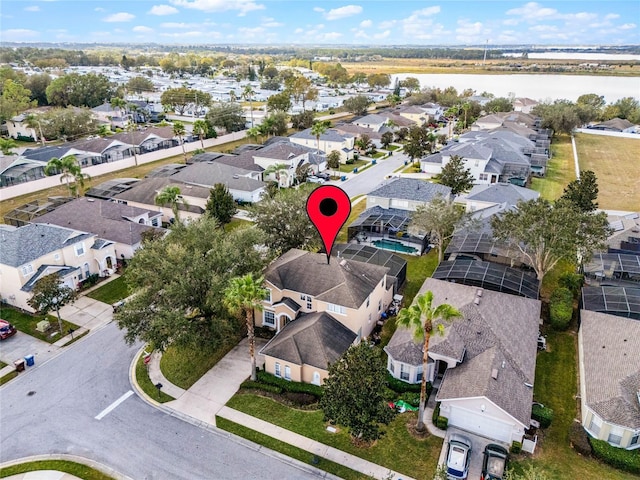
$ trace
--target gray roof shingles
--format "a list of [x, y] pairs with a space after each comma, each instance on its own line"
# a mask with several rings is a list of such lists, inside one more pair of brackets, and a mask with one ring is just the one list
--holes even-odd
[[191, 184], [206, 187], [212, 187], [216, 184], [221, 183], [226, 185], [229, 189], [248, 192], [253, 192], [265, 187], [263, 182], [247, 176], [251, 171], [240, 168], [224, 164], [219, 161], [215, 161], [211, 163], [205, 162], [196, 163], [189, 165], [171, 177], [172, 179]]
[[370, 192], [368, 196], [401, 199], [407, 200], [428, 202], [434, 199], [438, 195], [448, 199], [451, 195], [451, 188], [446, 186], [433, 183], [420, 179], [402, 178], [396, 178]]

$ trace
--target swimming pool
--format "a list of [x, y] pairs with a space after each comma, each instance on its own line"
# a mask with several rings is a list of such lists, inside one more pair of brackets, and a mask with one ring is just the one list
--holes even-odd
[[397, 241], [386, 239], [382, 239], [380, 240], [376, 240], [372, 242], [375, 246], [379, 248], [398, 252], [402, 253], [413, 254], [417, 254], [418, 250], [413, 247], [407, 246]]

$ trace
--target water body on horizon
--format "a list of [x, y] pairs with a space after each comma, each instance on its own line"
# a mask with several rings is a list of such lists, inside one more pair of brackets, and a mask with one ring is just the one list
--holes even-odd
[[584, 94], [593, 93], [604, 96], [607, 103], [612, 103], [624, 97], [633, 97], [640, 100], [640, 77], [626, 77], [552, 74], [430, 74], [403, 73], [391, 75], [391, 85], [394, 85], [396, 78], [403, 80], [408, 77], [416, 77], [420, 82], [421, 88], [434, 87], [443, 89], [452, 86], [460, 92], [471, 87], [478, 94], [486, 91], [498, 97], [507, 97], [512, 93], [517, 97], [526, 97], [540, 101], [562, 99], [576, 101], [579, 96]]

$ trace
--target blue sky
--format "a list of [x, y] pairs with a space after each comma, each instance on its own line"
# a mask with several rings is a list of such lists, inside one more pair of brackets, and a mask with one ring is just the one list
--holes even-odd
[[581, 45], [606, 44], [640, 44], [640, 1], [570, 0], [551, 2], [483, 1], [355, 0], [338, 2], [313, 0], [100, 0], [3, 0], [0, 9], [0, 40], [16, 42], [115, 42], [177, 44], [315, 44], [436, 45], [483, 44], [488, 40], [491, 45], [510, 44]]

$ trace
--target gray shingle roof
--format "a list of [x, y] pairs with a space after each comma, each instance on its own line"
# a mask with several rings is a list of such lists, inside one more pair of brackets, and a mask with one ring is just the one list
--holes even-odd
[[182, 195], [207, 199], [210, 193], [210, 188], [187, 185], [185, 183], [172, 179], [174, 178], [158, 177], [160, 178], [148, 178], [142, 180], [127, 190], [114, 196], [116, 199], [135, 202], [147, 205], [155, 205], [155, 198], [158, 192], [167, 186], [176, 186], [180, 188]]
[[285, 160], [302, 155], [318, 151], [317, 149], [300, 145], [287, 141], [283, 141], [279, 142], [276, 142], [262, 148], [251, 153], [255, 157], [259, 157], [271, 159]]
[[273, 262], [265, 271], [265, 279], [281, 290], [285, 289], [309, 295], [319, 300], [351, 308], [359, 308], [388, 272], [390, 268], [345, 260], [339, 262], [335, 260], [327, 264], [326, 254], [311, 253], [293, 248]]
[[14, 267], [21, 266], [62, 248], [84, 240], [91, 239], [94, 235], [92, 234], [58, 226], [34, 223], [11, 230], [3, 229], [0, 233], [0, 263]]
[[451, 188], [446, 186], [429, 182], [422, 179], [415, 179], [402, 177], [394, 179], [370, 192], [369, 196], [410, 200], [416, 201], [429, 202], [439, 195], [445, 198], [449, 198], [451, 194]]
[[189, 165], [171, 177], [172, 179], [195, 185], [209, 188], [219, 183], [225, 184], [230, 189], [248, 192], [253, 192], [262, 188], [266, 185], [263, 182], [247, 176], [250, 172], [247, 170], [224, 164], [218, 161], [212, 163], [202, 162]]
[[[339, 133], [336, 129], [329, 129], [320, 136], [320, 141], [324, 141], [343, 142], [347, 138], [351, 138], [354, 136], [350, 134], [343, 134]], [[294, 138], [311, 139], [316, 140], [316, 136], [311, 133], [311, 129], [309, 128], [293, 135], [290, 137]]]
[[54, 273], [58, 273], [62, 278], [76, 271], [80, 271], [80, 267], [72, 267], [64, 265], [48, 265], [44, 264], [46, 265], [41, 265], [38, 269], [21, 288], [22, 291], [30, 292], [34, 287], [36, 282], [44, 276]]
[[[434, 307], [442, 303], [447, 303], [459, 309], [464, 317], [446, 325], [444, 336], [431, 335], [429, 352], [462, 361], [457, 367], [448, 370], [438, 392], [438, 400], [480, 396], [485, 396], [491, 400], [525, 425], [529, 424], [533, 392], [525, 383], [534, 384], [538, 328], [541, 305], [539, 301], [483, 289], [479, 305], [473, 303], [479, 288], [428, 278], [418, 294], [431, 290], [434, 295]], [[405, 359], [396, 358], [406, 363], [416, 355], [405, 348], [410, 356]], [[495, 367], [499, 370], [498, 378], [494, 380], [490, 374]], [[389, 345], [395, 345], [399, 342], [392, 337]], [[407, 334], [397, 330], [393, 337]]]
[[539, 192], [527, 188], [521, 187], [508, 183], [495, 183], [490, 185], [474, 185], [465, 197], [467, 201], [476, 201], [498, 203], [506, 203], [509, 205], [516, 205], [520, 201], [527, 201], [539, 198]]
[[297, 319], [289, 323], [262, 348], [260, 353], [297, 365], [308, 365], [322, 369], [327, 370], [330, 364], [338, 360], [358, 336], [326, 312], [317, 312], [309, 314], [302, 315]]
[[580, 357], [584, 375], [585, 403], [606, 421], [630, 428], [640, 429], [640, 402], [636, 394], [640, 391], [640, 321], [581, 309], [581, 322], [580, 333], [581, 341]]
[[157, 228], [126, 220], [149, 212], [152, 217], [158, 214], [158, 212], [105, 200], [91, 199], [83, 197], [61, 205], [54, 210], [37, 218], [38, 223], [46, 223], [93, 233], [104, 239], [132, 246], [140, 243], [142, 232]]

